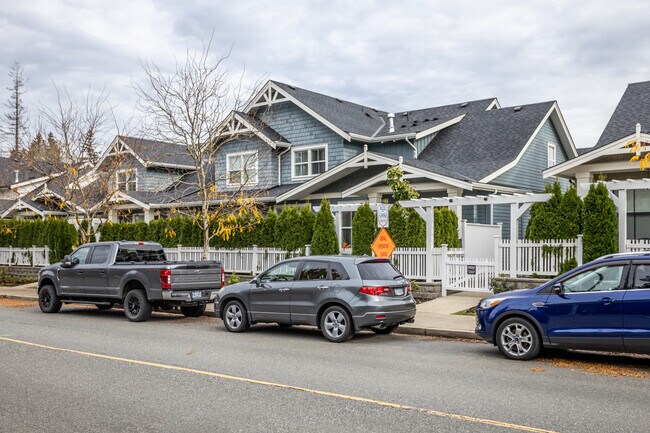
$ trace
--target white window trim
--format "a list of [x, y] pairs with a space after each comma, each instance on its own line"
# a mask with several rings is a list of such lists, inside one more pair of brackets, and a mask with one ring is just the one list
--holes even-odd
[[[552, 142], [548, 142], [547, 147], [547, 168], [553, 167], [553, 166], [557, 165], [557, 146], [556, 144]], [[550, 153], [552, 149], [553, 157], [554, 155], [553, 165], [550, 165]]]
[[[259, 158], [258, 151], [243, 151], [245, 152], [226, 153], [226, 186], [236, 186], [238, 187], [243, 186], [251, 186], [259, 184]], [[230, 180], [230, 158], [240, 156], [246, 156], [249, 155], [255, 155], [255, 172], [256, 182], [248, 182], [244, 184], [240, 183], [232, 183]], [[245, 165], [241, 168], [245, 169]], [[244, 164], [244, 158], [242, 162]]]
[[[291, 180], [298, 180], [309, 179], [323, 173], [314, 174], [310, 174], [302, 176], [296, 176], [294, 171], [295, 163], [295, 153], [302, 151], [309, 151], [315, 149], [325, 149], [325, 172], [327, 172], [329, 167], [328, 164], [328, 143], [324, 143], [320, 144], [305, 146], [301, 146], [292, 148], [291, 155]], [[308, 152], [308, 171], [311, 171], [311, 152]]]
[[[138, 169], [137, 168], [133, 168], [131, 169], [121, 169], [116, 171], [116, 188], [118, 191], [122, 191], [120, 188], [119, 174], [131, 172], [132, 174], [135, 178], [135, 190], [132, 191], [138, 191], [139, 189], [139, 184], [138, 180], [139, 178], [138, 173]], [[124, 192], [128, 194], [129, 190], [125, 187], [125, 188]], [[129, 183], [129, 181], [124, 181], [125, 184]]]

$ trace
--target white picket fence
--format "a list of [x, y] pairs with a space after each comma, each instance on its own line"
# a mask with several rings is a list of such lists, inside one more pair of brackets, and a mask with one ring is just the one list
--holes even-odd
[[19, 266], [27, 266], [40, 267], [49, 265], [49, 254], [50, 250], [48, 246], [42, 247], [38, 247], [34, 246], [30, 248], [14, 248], [12, 247], [0, 248], [0, 265]]
[[[263, 271], [285, 259], [303, 254], [301, 250], [290, 252], [281, 249], [273, 248], [264, 248], [253, 246], [252, 248], [232, 249], [222, 249], [210, 248], [209, 253], [209, 260], [220, 261], [227, 273], [232, 273], [257, 274]], [[189, 247], [179, 246], [175, 248], [165, 248], [164, 251], [167, 259], [171, 261], [198, 261], [202, 260], [203, 254], [203, 247]], [[305, 255], [310, 255], [310, 247], [308, 244], [303, 251]]]
[[[410, 279], [424, 280], [426, 277], [426, 248], [396, 248], [393, 253], [391, 259], [393, 263], [400, 271], [403, 275]], [[433, 248], [433, 278], [437, 280], [442, 278], [443, 272], [443, 248]], [[451, 259], [464, 259], [464, 250], [461, 248], [447, 248], [447, 257]]]
[[446, 296], [448, 290], [483, 292], [491, 292], [491, 280], [497, 275], [496, 272], [495, 260], [489, 259], [470, 259], [468, 258], [456, 259], [451, 258], [446, 261], [445, 273], [442, 278], [442, 295]]
[[534, 241], [519, 239], [515, 244], [516, 252], [514, 270], [511, 264], [511, 253], [512, 243], [510, 239], [501, 239], [499, 235], [495, 237], [496, 274], [506, 273], [512, 276], [530, 276], [534, 275], [547, 276], [555, 276], [560, 273], [562, 264], [567, 260], [575, 258], [578, 266], [582, 264], [582, 237], [580, 234], [575, 240], [556, 240]]
[[626, 252], [641, 252], [650, 251], [650, 240], [629, 240], [629, 238], [626, 242]]

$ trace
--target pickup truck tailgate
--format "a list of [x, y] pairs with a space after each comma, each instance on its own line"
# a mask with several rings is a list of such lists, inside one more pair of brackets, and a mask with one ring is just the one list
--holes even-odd
[[171, 274], [171, 287], [173, 291], [208, 290], [216, 290], [221, 288], [221, 267], [213, 263], [203, 265], [199, 264], [193, 265], [186, 265], [173, 268]]

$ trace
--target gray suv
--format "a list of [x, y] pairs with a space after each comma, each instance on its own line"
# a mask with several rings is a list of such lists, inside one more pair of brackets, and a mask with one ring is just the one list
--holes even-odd
[[277, 323], [281, 326], [302, 325], [318, 326], [327, 340], [334, 342], [343, 342], [352, 338], [355, 333], [363, 329], [369, 329], [379, 334], [390, 334], [402, 323], [413, 322], [416, 311], [416, 304], [408, 281], [388, 260], [369, 257], [343, 256], [311, 256], [286, 260], [267, 270], [251, 281], [227, 286], [219, 291], [214, 304], [216, 317], [222, 318], [227, 331], [242, 332], [258, 322]]

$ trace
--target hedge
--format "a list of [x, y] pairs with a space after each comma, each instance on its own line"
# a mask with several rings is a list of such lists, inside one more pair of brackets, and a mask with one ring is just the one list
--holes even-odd
[[353, 217], [352, 222], [352, 255], [372, 255], [371, 246], [378, 232], [377, 225], [377, 219], [375, 214], [368, 203], [365, 203], [358, 208]]
[[314, 255], [329, 255], [338, 254], [339, 252], [337, 237], [334, 223], [334, 219], [330, 209], [329, 201], [323, 199], [321, 202], [321, 207], [316, 216], [313, 235], [311, 243], [311, 250]]
[[584, 230], [583, 231], [583, 256], [584, 262], [589, 262], [603, 255], [618, 252], [618, 236], [617, 213], [614, 203], [610, 197], [607, 189], [603, 183], [599, 183], [591, 185], [588, 193], [584, 200], [582, 218]]
[[48, 246], [50, 249], [49, 259], [51, 264], [59, 261], [73, 250], [78, 240], [78, 234], [74, 226], [64, 220], [56, 218], [50, 218], [45, 220], [26, 220], [16, 219], [0, 220], [0, 247], [28, 248], [34, 246]]

